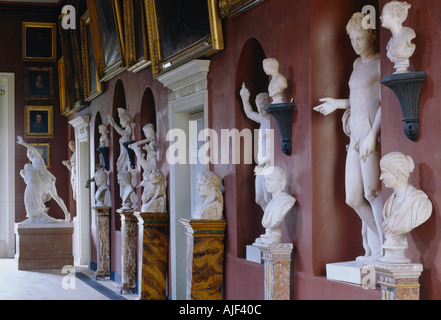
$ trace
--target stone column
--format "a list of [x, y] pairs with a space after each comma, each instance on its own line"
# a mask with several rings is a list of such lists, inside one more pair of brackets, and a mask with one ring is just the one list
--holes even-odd
[[263, 255], [262, 257], [264, 261], [264, 288], [265, 292], [264, 297], [265, 300], [290, 300], [290, 282], [291, 276], [290, 272], [291, 264], [291, 256], [293, 248], [293, 245], [289, 243], [282, 243], [278, 244], [273, 244], [260, 247], [260, 249]]
[[381, 287], [381, 300], [420, 300], [420, 289], [419, 278], [423, 270], [423, 265], [415, 263], [401, 264], [390, 264], [377, 262], [372, 265], [375, 267], [377, 282]]
[[110, 211], [111, 207], [94, 207], [96, 214], [96, 237], [98, 241], [97, 246], [97, 269], [94, 275], [94, 280], [106, 280], [110, 279]]
[[141, 258], [139, 282], [141, 289], [140, 300], [163, 300], [167, 299], [167, 280], [168, 246], [168, 240], [169, 218], [168, 213], [144, 213], [136, 212], [135, 215], [138, 219], [140, 244], [139, 242], [139, 250], [141, 254]]
[[117, 211], [121, 216], [122, 225], [121, 227], [122, 249], [122, 259], [121, 263], [122, 269], [122, 281], [119, 287], [119, 292], [122, 294], [136, 294], [137, 251], [136, 249], [137, 245], [137, 219], [132, 210], [128, 210], [118, 209]]
[[223, 272], [224, 250], [224, 240], [226, 224], [226, 220], [197, 220], [179, 219], [186, 229], [187, 237], [187, 291], [186, 296], [187, 300], [222, 300], [222, 295]]

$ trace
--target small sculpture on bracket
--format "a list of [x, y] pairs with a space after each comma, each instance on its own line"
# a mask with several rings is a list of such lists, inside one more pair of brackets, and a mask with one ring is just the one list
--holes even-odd
[[264, 173], [266, 190], [272, 195], [272, 199], [268, 204], [263, 215], [262, 224], [265, 229], [265, 233], [255, 240], [255, 245], [264, 245], [281, 243], [281, 224], [285, 217], [294, 205], [296, 201], [296, 199], [287, 193], [288, 185], [288, 178], [286, 172], [279, 167], [267, 167]]
[[260, 205], [263, 211], [266, 207], [266, 206], [271, 199], [271, 195], [267, 191], [264, 184], [264, 178], [262, 173], [264, 169], [271, 165], [274, 160], [274, 136], [270, 132], [271, 126], [270, 115], [264, 109], [269, 103], [269, 93], [260, 93], [257, 95], [255, 100], [257, 111], [254, 111], [250, 103], [250, 92], [246, 87], [244, 82], [240, 91], [244, 111], [248, 118], [260, 124], [259, 131], [258, 146], [257, 161], [257, 165], [254, 170], [256, 176], [255, 183], [256, 203]]
[[408, 182], [409, 176], [414, 170], [415, 165], [412, 158], [399, 152], [392, 152], [383, 157], [380, 162], [381, 170], [381, 178], [387, 188], [393, 189], [393, 193], [386, 202], [383, 209], [383, 216], [384, 220], [382, 226], [386, 241], [383, 246], [386, 255], [378, 260], [385, 263], [408, 263], [411, 261], [405, 255], [405, 251], [408, 247], [407, 238], [408, 233], [429, 219], [432, 213], [433, 206], [427, 195], [422, 191], [417, 189]]
[[223, 220], [223, 206], [222, 181], [220, 176], [213, 172], [208, 171], [199, 173], [198, 178], [197, 190], [200, 196], [204, 199], [194, 207], [193, 210], [192, 218], [196, 219], [213, 220]]
[[98, 132], [100, 133], [99, 146], [97, 149], [100, 153], [100, 163], [103, 164], [105, 169], [109, 171], [109, 143], [108, 130], [106, 125], [102, 124], [101, 123], [98, 127]]
[[[144, 171], [153, 170], [157, 168], [157, 161], [156, 138], [156, 133], [154, 130], [154, 125], [150, 123], [145, 125], [142, 129], [145, 136], [145, 140], [138, 141], [131, 144], [128, 147], [133, 150], [140, 164]], [[141, 145], [145, 145], [142, 149], [145, 151], [145, 155], [141, 150]]]
[[426, 72], [409, 72], [408, 69], [410, 64], [409, 60], [416, 50], [416, 46], [412, 41], [416, 36], [415, 31], [411, 28], [402, 26], [403, 22], [407, 19], [408, 11], [412, 6], [406, 2], [392, 1], [384, 5], [381, 17], [383, 27], [388, 29], [392, 32], [392, 36], [387, 46], [387, 57], [394, 63], [395, 73], [385, 77], [381, 81], [381, 83], [393, 90], [399, 100], [403, 115], [403, 121], [405, 121], [404, 131], [406, 135], [410, 140], [415, 141], [418, 139], [420, 130], [419, 119], [419, 105], [421, 89], [427, 77]]
[[292, 151], [291, 132], [291, 126], [292, 116], [295, 108], [295, 104], [291, 102], [287, 103], [284, 98], [283, 95], [288, 86], [287, 80], [283, 75], [279, 73], [279, 62], [273, 58], [268, 58], [263, 60], [263, 69], [267, 75], [271, 76], [271, 80], [268, 89], [269, 95], [272, 99], [272, 103], [265, 107], [264, 110], [272, 115], [275, 119], [278, 125], [282, 143], [282, 150], [285, 155], [290, 155]]

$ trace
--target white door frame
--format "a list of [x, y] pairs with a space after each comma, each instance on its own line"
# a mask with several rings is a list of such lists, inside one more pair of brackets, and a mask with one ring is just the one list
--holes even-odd
[[191, 169], [188, 163], [189, 145], [189, 122], [191, 119], [191, 114], [198, 112], [204, 112], [204, 128], [207, 127], [208, 111], [208, 101], [207, 78], [210, 62], [209, 60], [193, 60], [181, 66], [162, 75], [157, 78], [164, 86], [172, 90], [169, 100], [168, 108], [169, 120], [169, 129], [180, 129], [185, 132], [187, 139], [187, 164], [170, 164], [170, 197], [169, 201], [170, 215], [170, 247], [171, 289], [171, 298], [175, 300], [181, 300], [186, 298], [186, 275], [187, 239], [184, 226], [178, 221], [182, 218], [191, 219], [191, 191], [189, 187], [191, 184]]
[[2, 205], [2, 211], [0, 214], [0, 224], [4, 224], [0, 230], [5, 233], [2, 237], [0, 234], [0, 258], [10, 258], [15, 256], [15, 235], [14, 231], [15, 217], [15, 146], [16, 142], [15, 131], [15, 73], [0, 73], [0, 88], [6, 91], [0, 98], [1, 118], [2, 131], [2, 136], [6, 138], [6, 150], [2, 150], [6, 155], [6, 163], [1, 164], [3, 170], [5, 170], [2, 176], [6, 179], [2, 181], [3, 188], [1, 188], [2, 195], [6, 193], [4, 197], [5, 201]]

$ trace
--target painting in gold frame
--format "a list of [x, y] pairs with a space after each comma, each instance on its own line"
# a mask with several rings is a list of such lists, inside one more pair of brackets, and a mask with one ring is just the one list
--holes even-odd
[[125, 42], [127, 71], [137, 72], [151, 65], [149, 50], [147, 30], [147, 25], [146, 21], [144, 0], [123, 0], [123, 7]]
[[54, 93], [53, 84], [53, 67], [25, 67], [25, 99], [53, 99], [53, 91]]
[[152, 67], [152, 72], [155, 77], [176, 67], [188, 61], [204, 56], [209, 56], [224, 49], [221, 19], [220, 19], [218, 12], [217, 0], [145, 0], [146, 17], [148, 29], [148, 39], [149, 43]]
[[41, 153], [42, 157], [45, 162], [47, 168], [51, 168], [50, 153], [51, 155], [51, 143], [30, 143], [30, 145], [36, 148]]
[[262, 0], [219, 0], [219, 13], [221, 18], [223, 19], [225, 18], [230, 19], [235, 17], [249, 9], [254, 6], [264, 1]]
[[100, 81], [105, 82], [109, 80], [126, 69], [125, 58], [125, 51], [123, 31], [121, 15], [120, 4], [119, 0], [87, 0], [87, 6], [89, 13], [93, 44], [97, 66]]
[[90, 23], [90, 17], [87, 9], [80, 20], [81, 46], [81, 51], [83, 70], [83, 84], [84, 96], [86, 101], [90, 101], [100, 95], [103, 91], [103, 84], [99, 81], [99, 77], [97, 67], [93, 45], [91, 28]]
[[53, 106], [42, 106], [26, 105], [25, 108], [24, 119], [25, 117], [25, 138], [53, 138]]
[[22, 57], [23, 61], [34, 61], [55, 62], [57, 57], [56, 56], [56, 23], [34, 22], [22, 22]]
[[72, 113], [70, 109], [71, 109], [67, 101], [67, 94], [66, 79], [65, 72], [64, 57], [61, 57], [58, 62], [57, 64], [58, 68], [58, 74], [59, 102], [60, 114], [64, 116], [66, 116]]

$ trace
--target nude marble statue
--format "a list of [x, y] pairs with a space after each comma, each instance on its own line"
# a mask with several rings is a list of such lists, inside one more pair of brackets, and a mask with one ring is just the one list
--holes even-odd
[[347, 29], [353, 48], [359, 56], [353, 64], [353, 71], [349, 81], [350, 94], [349, 99], [324, 98], [319, 100], [323, 103], [313, 109], [318, 112], [327, 115], [338, 109], [347, 110], [344, 115], [345, 122], [344, 127], [345, 133], [349, 135], [350, 141], [347, 153], [345, 176], [346, 202], [358, 214], [362, 221], [362, 236], [365, 255], [357, 258], [356, 260], [362, 262], [366, 260], [374, 261], [381, 257], [382, 231], [381, 227], [382, 219], [382, 204], [379, 160], [380, 162], [380, 145], [378, 141], [380, 135], [381, 123], [380, 84], [380, 55], [375, 45], [375, 30], [363, 28], [363, 20], [367, 14], [355, 13], [348, 22]]
[[100, 147], [109, 147], [109, 143], [108, 130], [106, 125], [102, 124], [101, 123], [98, 127], [98, 132], [100, 133], [100, 137], [99, 142]]
[[71, 178], [71, 184], [73, 195], [73, 199], [77, 201], [76, 192], [76, 188], [77, 190], [76, 183], [76, 160], [75, 141], [73, 140], [69, 142], [69, 147], [72, 153], [70, 160], [65, 160], [61, 162], [67, 167], [70, 172]]
[[[157, 165], [156, 135], [156, 133], [154, 130], [154, 125], [150, 123], [145, 125], [142, 129], [145, 136], [145, 139], [133, 143], [129, 145], [129, 148], [133, 150], [140, 164], [144, 171], [152, 170], [156, 169]], [[142, 145], [144, 145], [142, 149], [141, 148]], [[142, 151], [144, 149], [145, 153]]]
[[134, 139], [134, 125], [132, 116], [129, 115], [124, 108], [118, 108], [119, 118], [120, 116], [120, 121], [121, 127], [117, 124], [112, 116], [108, 115], [108, 119], [109, 123], [117, 132], [121, 137], [119, 140], [120, 144], [120, 154], [117, 160], [117, 173], [127, 169], [129, 166], [129, 156], [126, 148], [124, 145], [124, 143], [132, 142]]
[[17, 136], [17, 143], [22, 145], [27, 148], [27, 155], [32, 164], [26, 164], [24, 169], [20, 173], [24, 179], [27, 186], [25, 192], [25, 196], [24, 200], [28, 218], [30, 218], [24, 222], [36, 223], [53, 222], [60, 221], [49, 217], [44, 213], [45, 207], [43, 200], [44, 194], [49, 194], [57, 203], [63, 211], [65, 215], [65, 222], [69, 222], [71, 216], [67, 209], [63, 200], [58, 195], [55, 184], [56, 178], [47, 168], [43, 158], [38, 149], [23, 141], [22, 136]]
[[384, 5], [381, 17], [382, 25], [385, 28], [391, 30], [392, 36], [387, 45], [387, 57], [395, 64], [394, 67], [396, 71], [395, 74], [408, 72], [409, 62], [409, 58], [415, 53], [416, 45], [412, 41], [416, 36], [415, 31], [411, 28], [402, 26], [403, 22], [407, 19], [408, 11], [412, 6], [406, 2], [392, 1]]
[[281, 224], [285, 217], [294, 205], [296, 201], [296, 199], [287, 193], [288, 181], [287, 175], [285, 171], [279, 167], [267, 167], [264, 174], [265, 180], [265, 186], [267, 190], [273, 197], [266, 207], [262, 221], [262, 225], [265, 229], [265, 233], [255, 240], [255, 244], [262, 245], [281, 243]]
[[288, 86], [287, 79], [283, 75], [279, 73], [279, 63], [276, 59], [272, 58], [268, 58], [263, 60], [263, 68], [265, 73], [269, 76], [271, 76], [271, 80], [268, 89], [269, 96], [272, 98], [272, 103], [275, 104], [282, 103], [286, 102], [283, 96], [284, 91], [286, 90]]
[[402, 262], [411, 262], [404, 256], [404, 251], [407, 247], [407, 240], [406, 235], [411, 231], [416, 228], [429, 219], [432, 213], [433, 206], [427, 195], [422, 191], [417, 189], [408, 182], [409, 176], [414, 170], [414, 163], [412, 158], [399, 152], [392, 152], [383, 157], [380, 162], [381, 172], [380, 178], [386, 187], [393, 189], [393, 193], [386, 202], [383, 209], [383, 216], [384, 220], [382, 226], [385, 237], [384, 250], [385, 248], [385, 256], [379, 260], [385, 262], [397, 263]]
[[271, 148], [274, 143], [273, 137], [268, 133], [271, 128], [271, 121], [270, 114], [263, 109], [269, 104], [269, 97], [268, 93], [261, 93], [256, 96], [255, 102], [257, 107], [257, 111], [254, 111], [250, 103], [250, 92], [243, 83], [240, 93], [244, 111], [248, 118], [260, 124], [259, 131], [258, 142], [257, 165], [254, 170], [256, 176], [255, 183], [255, 202], [261, 206], [262, 210], [265, 210], [266, 206], [271, 199], [271, 196], [266, 189], [264, 183], [263, 171], [272, 164], [273, 156]]
[[194, 207], [193, 210], [192, 218], [196, 219], [213, 220], [221, 220], [223, 217], [223, 206], [222, 183], [220, 176], [213, 172], [201, 172], [198, 176], [197, 190], [200, 196], [204, 199]]

